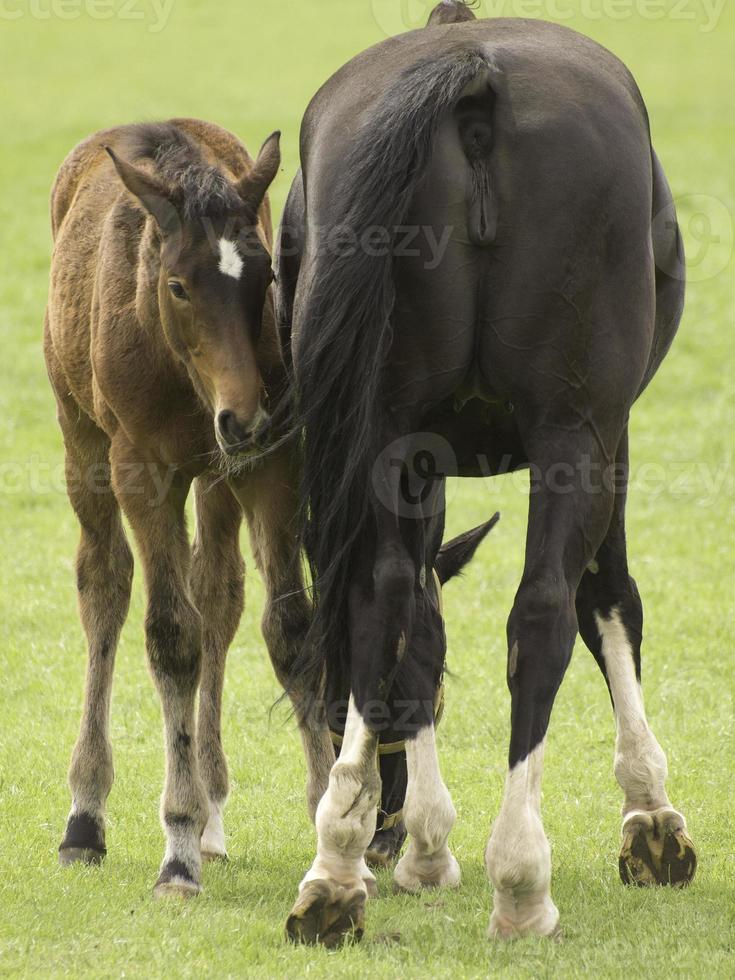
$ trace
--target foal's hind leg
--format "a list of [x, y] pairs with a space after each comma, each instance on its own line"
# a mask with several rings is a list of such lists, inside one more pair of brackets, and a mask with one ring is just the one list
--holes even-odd
[[[507, 938], [525, 934], [552, 935], [558, 930], [558, 912], [550, 895], [551, 857], [540, 813], [544, 743], [552, 707], [572, 653], [577, 630], [574, 602], [577, 586], [584, 569], [597, 550], [610, 520], [613, 496], [602, 487], [598, 493], [586, 492], [577, 463], [587, 457], [595, 468], [604, 465], [596, 439], [579, 434], [578, 439], [560, 446], [557, 432], [537, 434], [535, 463], [540, 467], [530, 497], [529, 522], [524, 573], [508, 623], [508, 682], [512, 700], [509, 766], [502, 806], [486, 849], [486, 866], [495, 890], [489, 935]], [[561, 490], [550, 475], [554, 466], [561, 466], [570, 476]], [[554, 456], [549, 458], [547, 446], [554, 447]]]
[[[606, 538], [584, 575], [578, 589], [576, 602], [581, 635], [600, 666], [611, 693], [616, 721], [615, 775], [625, 795], [623, 807], [623, 841], [619, 864], [622, 881], [642, 885], [665, 884], [683, 885], [692, 880], [696, 867], [696, 856], [682, 815], [671, 806], [665, 788], [667, 773], [666, 758], [646, 719], [640, 683], [640, 653], [643, 618], [642, 605], [636, 584], [628, 572], [624, 519], [626, 493], [624, 483], [616, 493], [613, 516]], [[620, 476], [627, 475], [627, 434], [619, 451]]]
[[81, 537], [77, 555], [77, 585], [80, 616], [88, 641], [88, 660], [83, 712], [80, 731], [73, 753], [68, 777], [72, 795], [72, 805], [58, 857], [63, 865], [74, 862], [99, 863], [106, 852], [104, 819], [105, 803], [113, 782], [112, 753], [109, 738], [110, 698], [116, 649], [129, 604], [133, 567], [133, 559], [122, 527], [119, 508], [111, 489], [108, 457], [109, 440], [67, 397], [59, 398], [59, 416], [66, 445], [66, 474], [68, 494], [81, 526]]
[[228, 793], [228, 771], [221, 738], [221, 712], [226, 656], [239, 624], [244, 602], [244, 567], [239, 544], [239, 532], [243, 511], [222, 477], [202, 476], [195, 483], [196, 531], [192, 557], [191, 588], [194, 602], [202, 618], [203, 632], [202, 667], [197, 731], [199, 766], [209, 800], [209, 819], [201, 839], [202, 859], [227, 858], [222, 814]]

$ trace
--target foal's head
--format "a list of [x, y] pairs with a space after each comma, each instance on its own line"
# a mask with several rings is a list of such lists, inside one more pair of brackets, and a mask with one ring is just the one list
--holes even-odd
[[[218, 168], [206, 164], [185, 138], [172, 148], [177, 157], [173, 162], [159, 155], [156, 169], [145, 170], [106, 148], [124, 185], [154, 220], [159, 261], [157, 293], [160, 318], [169, 345], [185, 363], [197, 392], [213, 414], [216, 439], [222, 452], [233, 456], [254, 449], [268, 422], [262, 378], [256, 356], [267, 292], [272, 279], [271, 257], [258, 230], [258, 210], [280, 164], [279, 133], [274, 133], [264, 144], [251, 172], [235, 183]], [[181, 158], [188, 145], [189, 161]]]

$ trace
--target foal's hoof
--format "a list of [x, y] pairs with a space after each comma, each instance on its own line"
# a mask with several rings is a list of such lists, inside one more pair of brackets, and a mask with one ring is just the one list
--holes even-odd
[[82, 863], [88, 865], [100, 865], [105, 857], [106, 851], [87, 847], [65, 847], [63, 846], [59, 848], [59, 864], [62, 866], [68, 866], [77, 863]]
[[162, 868], [153, 890], [154, 897], [159, 898], [175, 897], [180, 898], [191, 898], [197, 896], [202, 890], [201, 886], [193, 877], [185, 865], [178, 861], [170, 861]]
[[74, 812], [68, 817], [64, 838], [59, 848], [59, 862], [63, 867], [76, 863], [83, 863], [89, 865], [97, 865], [101, 864], [106, 854], [104, 831], [102, 824], [88, 813]]
[[697, 861], [693, 843], [688, 835], [684, 818], [676, 811], [669, 807], [663, 807], [653, 812], [635, 811], [626, 817], [623, 824], [623, 838], [619, 861], [620, 876], [623, 883], [641, 886], [662, 885], [682, 887], [690, 883], [696, 871]]
[[347, 940], [356, 942], [362, 938], [364, 931], [365, 890], [358, 888], [347, 888], [331, 881], [316, 879], [305, 884], [286, 923], [286, 934], [292, 942], [312, 945], [319, 942], [328, 948], [336, 948]]
[[407, 834], [404, 823], [400, 821], [393, 826], [384, 830], [377, 830], [365, 854], [365, 859], [369, 867], [376, 868], [385, 868], [390, 866], [397, 858], [405, 841]]
[[222, 811], [223, 804], [210, 803], [210, 814], [206, 825], [201, 837], [201, 861], [227, 861], [227, 856]]

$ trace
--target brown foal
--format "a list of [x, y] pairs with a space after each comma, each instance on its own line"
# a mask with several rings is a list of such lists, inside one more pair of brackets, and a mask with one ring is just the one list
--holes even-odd
[[[76, 572], [80, 614], [89, 644], [83, 721], [69, 771], [72, 804], [59, 860], [98, 863], [105, 854], [104, 809], [114, 776], [108, 726], [114, 654], [129, 604], [133, 562], [121, 520], [121, 510], [135, 535], [147, 591], [146, 643], [151, 670], [163, 705], [167, 770], [160, 812], [167, 843], [155, 893], [193, 894], [201, 890], [201, 857], [226, 856], [221, 813], [229, 787], [220, 734], [221, 701], [226, 654], [238, 625], [244, 604], [244, 568], [238, 541], [243, 511], [249, 525], [254, 554], [268, 591], [262, 628], [278, 678], [285, 683], [311, 615], [298, 563], [294, 522], [297, 463], [289, 449], [258, 455], [269, 438], [270, 417], [286, 383], [275, 324], [271, 291], [271, 218], [266, 193], [280, 166], [279, 133], [268, 138], [255, 162], [235, 137], [210, 123], [178, 119], [167, 123], [120, 127], [93, 135], [72, 151], [57, 175], [51, 203], [54, 250], [44, 348], [65, 445], [68, 493], [82, 529]], [[307, 755], [309, 804], [313, 813], [335, 757], [326, 728], [308, 716], [306, 692], [291, 691]], [[185, 503], [193, 483], [197, 531], [191, 548], [186, 528]]]

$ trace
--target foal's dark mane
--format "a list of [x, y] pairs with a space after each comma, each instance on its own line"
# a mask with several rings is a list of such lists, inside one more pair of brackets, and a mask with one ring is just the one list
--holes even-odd
[[[328, 673], [338, 672], [347, 659], [347, 599], [354, 548], [369, 523], [372, 505], [372, 469], [379, 449], [384, 416], [382, 384], [384, 366], [392, 340], [391, 315], [395, 299], [391, 255], [375, 256], [363, 249], [336, 255], [322, 243], [300, 320], [298, 377], [295, 381], [300, 423], [304, 431], [301, 497], [303, 542], [313, 581], [315, 612], [310, 636], [292, 676], [316, 684], [326, 662]], [[392, 235], [403, 222], [428, 159], [438, 121], [471, 81], [489, 67], [486, 54], [461, 48], [438, 59], [425, 59], [407, 69], [375, 108], [368, 122], [350, 145], [331, 199], [333, 223], [360, 233], [368, 227], [383, 227]]]
[[217, 167], [207, 163], [197, 143], [173, 123], [142, 123], [130, 127], [125, 141], [121, 148], [121, 153], [132, 161], [149, 160], [154, 164], [155, 172], [175, 191], [183, 220], [193, 221], [206, 216], [214, 218], [242, 210], [243, 202], [231, 180]]

